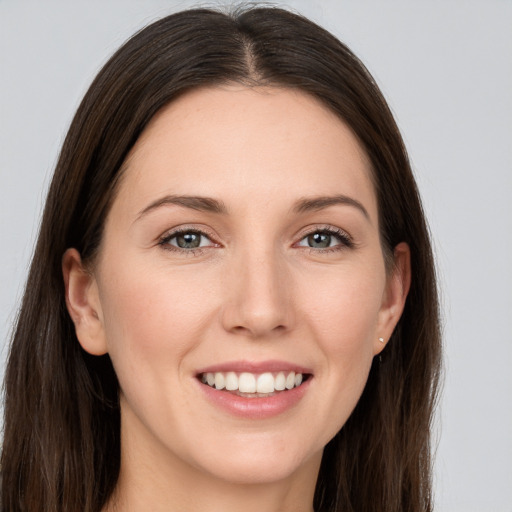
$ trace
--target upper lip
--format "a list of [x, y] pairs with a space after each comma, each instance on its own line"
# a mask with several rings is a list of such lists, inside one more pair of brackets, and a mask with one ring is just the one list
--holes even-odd
[[206, 373], [228, 372], [245, 373], [243, 372], [258, 374], [269, 372], [280, 372], [278, 371], [289, 372], [294, 371], [295, 373], [308, 374], [312, 374], [312, 370], [303, 366], [287, 361], [273, 360], [261, 361], [257, 362], [253, 361], [239, 360], [220, 363], [199, 369], [197, 373], [199, 375]]

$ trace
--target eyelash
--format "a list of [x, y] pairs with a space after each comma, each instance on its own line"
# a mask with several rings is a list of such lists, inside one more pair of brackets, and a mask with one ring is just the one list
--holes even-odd
[[[157, 244], [165, 250], [176, 252], [192, 256], [198, 256], [203, 254], [205, 248], [212, 247], [220, 247], [214, 240], [212, 235], [200, 229], [194, 228], [179, 228], [161, 237]], [[293, 245], [296, 247], [302, 247], [308, 250], [313, 254], [337, 252], [342, 250], [354, 248], [355, 244], [351, 237], [344, 230], [337, 228], [322, 226], [324, 227], [316, 227], [303, 234], [298, 242]], [[206, 247], [190, 248], [188, 249], [176, 247], [169, 242], [178, 236], [192, 233], [208, 239], [213, 244]], [[314, 234], [322, 234], [336, 238], [339, 244], [330, 247], [322, 248], [318, 248], [296, 245]]]
[[220, 246], [213, 241], [213, 236], [203, 230], [195, 228], [184, 228], [176, 229], [160, 238], [158, 244], [165, 250], [193, 256], [200, 256], [204, 251], [205, 247], [191, 248], [187, 249], [178, 247], [170, 244], [171, 240], [181, 235], [193, 233], [206, 238], [213, 244], [207, 247], [211, 247]]
[[339, 243], [340, 244], [324, 248], [316, 248], [304, 246], [300, 246], [314, 254], [323, 253], [329, 253], [342, 251], [347, 249], [351, 249], [355, 247], [355, 243], [349, 234], [342, 229], [326, 226], [320, 227], [318, 226], [307, 232], [301, 236], [299, 243], [306, 239], [308, 237], [314, 234], [324, 234], [336, 238]]

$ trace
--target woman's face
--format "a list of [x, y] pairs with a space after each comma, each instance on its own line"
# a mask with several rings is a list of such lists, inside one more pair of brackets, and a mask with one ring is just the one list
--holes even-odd
[[82, 324], [72, 312], [81, 344], [91, 353], [109, 352], [120, 383], [123, 452], [157, 467], [162, 463], [236, 482], [267, 482], [283, 479], [306, 467], [317, 469], [323, 448], [344, 424], [359, 399], [366, 382], [372, 359], [384, 346], [377, 338], [388, 339], [400, 314], [405, 293], [399, 276], [387, 276], [380, 242], [376, 200], [368, 160], [353, 134], [335, 115], [306, 94], [285, 89], [226, 86], [192, 91], [162, 110], [143, 133], [125, 163], [125, 171], [106, 223], [98, 258], [85, 294], [92, 318]]

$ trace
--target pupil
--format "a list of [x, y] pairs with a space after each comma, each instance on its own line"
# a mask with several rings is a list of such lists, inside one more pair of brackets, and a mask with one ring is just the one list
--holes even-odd
[[316, 248], [326, 248], [330, 246], [331, 236], [327, 234], [323, 233], [315, 233], [308, 236], [308, 246]]
[[192, 232], [182, 234], [178, 235], [176, 241], [177, 245], [181, 248], [196, 248], [200, 246], [201, 236], [200, 234]]

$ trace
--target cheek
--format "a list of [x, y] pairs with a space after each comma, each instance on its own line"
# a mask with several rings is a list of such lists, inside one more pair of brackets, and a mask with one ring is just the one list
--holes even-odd
[[343, 354], [353, 352], [364, 351], [365, 346], [373, 347], [384, 290], [385, 282], [384, 272], [377, 271], [380, 266], [376, 265], [374, 270], [371, 266], [365, 266], [358, 269], [353, 266], [320, 275], [312, 276], [311, 282], [299, 293], [303, 298], [302, 309], [316, 331], [318, 340], [325, 344], [325, 351]]
[[320, 373], [323, 377], [321, 384], [330, 409], [325, 411], [328, 431], [326, 437], [331, 438], [345, 422], [359, 399], [365, 386], [373, 359], [379, 314], [385, 282], [384, 272], [370, 271], [364, 272], [351, 271], [334, 273], [329, 278], [322, 279], [318, 275], [315, 288], [310, 287], [310, 292], [302, 306], [304, 314], [322, 353], [322, 367]]
[[[108, 280], [104, 282], [103, 293], [101, 297], [104, 326], [109, 352], [121, 384], [126, 373], [130, 381], [140, 375], [155, 381], [161, 375], [175, 375], [183, 358], [200, 343], [202, 328], [210, 322], [213, 306], [210, 302], [211, 295], [205, 292], [204, 297], [197, 288], [198, 283], [182, 277], [179, 273], [136, 271], [136, 265], [122, 265], [108, 273]], [[130, 268], [134, 271], [128, 275], [122, 273], [121, 268]], [[154, 372], [157, 367], [163, 372]]]

